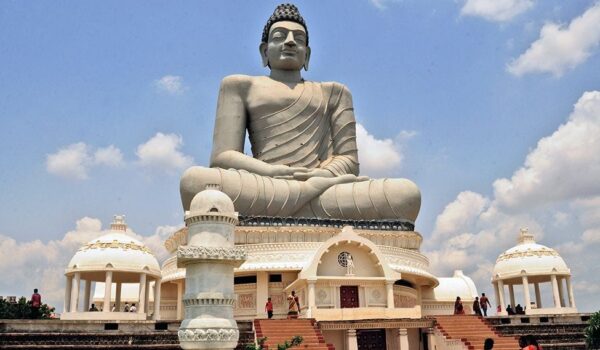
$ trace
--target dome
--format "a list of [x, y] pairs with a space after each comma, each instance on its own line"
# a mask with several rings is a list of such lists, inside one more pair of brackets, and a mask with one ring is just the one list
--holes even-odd
[[460, 296], [464, 300], [472, 300], [479, 294], [472, 279], [459, 270], [455, 270], [453, 277], [438, 277], [439, 285], [424, 294], [424, 298], [439, 301], [455, 302], [457, 296]]
[[75, 254], [70, 261], [67, 267], [67, 273], [80, 271], [81, 272], [104, 271], [108, 269], [118, 271], [139, 273], [144, 272], [151, 275], [160, 276], [160, 267], [158, 261], [152, 253], [144, 244], [125, 233], [127, 227], [122, 216], [115, 216], [115, 220], [111, 225], [111, 229], [109, 233], [93, 240], [82, 246]]
[[209, 188], [196, 194], [192, 200], [189, 211], [195, 214], [217, 212], [223, 214], [234, 214], [235, 212], [234, 206], [232, 200], [224, 193], [216, 189]]
[[556, 250], [537, 243], [527, 229], [522, 229], [521, 232], [519, 242], [516, 246], [507, 250], [498, 256], [493, 272], [493, 279], [505, 279], [513, 277], [537, 275], [549, 275], [553, 274], [564, 275], [570, 275], [570, 271], [565, 262]]

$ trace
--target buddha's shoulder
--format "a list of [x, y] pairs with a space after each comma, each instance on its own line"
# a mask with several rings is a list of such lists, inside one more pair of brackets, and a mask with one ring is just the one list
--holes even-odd
[[233, 75], [229, 75], [223, 78], [221, 83], [222, 85], [227, 87], [236, 86], [247, 86], [251, 84], [258, 77], [246, 75], [239, 74], [235, 74]]
[[329, 90], [349, 92], [349, 90], [347, 86], [342, 83], [333, 81], [320, 82], [310, 81], [311, 83], [320, 85], [322, 89], [323, 88]]

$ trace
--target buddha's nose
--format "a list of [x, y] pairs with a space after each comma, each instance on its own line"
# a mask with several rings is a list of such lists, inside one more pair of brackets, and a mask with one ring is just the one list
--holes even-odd
[[296, 45], [296, 44], [293, 32], [291, 30], [287, 35], [284, 44], [289, 45]]

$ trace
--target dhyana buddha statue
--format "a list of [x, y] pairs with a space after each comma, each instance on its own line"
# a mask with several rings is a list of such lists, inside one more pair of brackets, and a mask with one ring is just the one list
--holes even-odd
[[[270, 68], [269, 76], [232, 75], [224, 78], [220, 87], [214, 132], [210, 168], [195, 166], [188, 169], [182, 177], [180, 189], [184, 210], [189, 210], [191, 199], [209, 184], [217, 184], [233, 201], [236, 209], [242, 216], [300, 217], [330, 219], [415, 221], [419, 212], [421, 199], [418, 187], [411, 181], [404, 179], [372, 179], [359, 175], [355, 120], [351, 94], [345, 86], [336, 82], [315, 82], [303, 80], [300, 69], [308, 70], [310, 54], [307, 26], [295, 5], [283, 4], [277, 7], [265, 26], [259, 48], [263, 65]], [[248, 131], [253, 156], [244, 155], [245, 132]]]

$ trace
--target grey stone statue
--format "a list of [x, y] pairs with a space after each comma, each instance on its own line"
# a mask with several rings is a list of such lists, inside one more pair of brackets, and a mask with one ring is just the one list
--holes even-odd
[[[419, 212], [421, 197], [418, 187], [408, 179], [383, 179], [373, 180], [359, 174], [355, 121], [351, 94], [345, 86], [336, 82], [314, 82], [304, 80], [301, 75], [302, 68], [308, 70], [310, 55], [307, 25], [294, 5], [282, 4], [277, 7], [265, 26], [259, 48], [263, 64], [271, 69], [269, 76], [232, 75], [224, 78], [220, 87], [214, 133], [210, 168], [195, 166], [188, 169], [182, 177], [180, 187], [184, 210], [189, 210], [190, 203], [195, 194], [203, 190], [207, 184], [219, 184], [223, 192], [229, 195], [239, 213], [246, 216], [308, 217], [362, 220], [406, 220], [414, 223]], [[244, 154], [244, 145], [247, 130], [252, 147], [252, 157]]]

